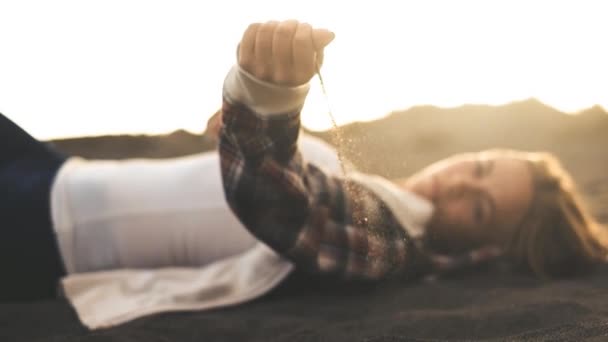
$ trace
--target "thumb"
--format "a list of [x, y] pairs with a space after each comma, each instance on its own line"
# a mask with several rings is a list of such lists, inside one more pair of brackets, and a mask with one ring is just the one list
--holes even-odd
[[334, 33], [326, 29], [314, 29], [312, 33], [312, 38], [315, 49], [315, 50], [320, 51], [333, 41], [335, 37]]

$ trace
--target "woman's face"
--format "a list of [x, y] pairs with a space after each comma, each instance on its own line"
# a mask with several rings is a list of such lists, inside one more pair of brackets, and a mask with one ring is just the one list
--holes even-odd
[[430, 247], [439, 252], [448, 253], [459, 252], [489, 244], [501, 245], [509, 239], [514, 228], [521, 222], [531, 203], [533, 195], [532, 177], [527, 161], [506, 156], [496, 152], [478, 152], [459, 155], [443, 160], [429, 166], [410, 178], [402, 184], [405, 188], [433, 202], [435, 210], [426, 234]]

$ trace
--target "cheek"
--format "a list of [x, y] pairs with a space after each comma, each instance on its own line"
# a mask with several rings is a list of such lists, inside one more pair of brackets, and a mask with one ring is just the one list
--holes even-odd
[[458, 199], [452, 200], [442, 201], [437, 204], [435, 221], [439, 224], [448, 225], [471, 225], [470, 218], [471, 204], [465, 199]]
[[440, 252], [446, 253], [461, 252], [474, 247], [479, 237], [477, 233], [473, 230], [467, 211], [471, 206], [464, 200], [454, 200], [456, 201], [445, 202], [438, 205], [436, 209], [436, 213], [428, 227], [427, 238], [432, 248]]

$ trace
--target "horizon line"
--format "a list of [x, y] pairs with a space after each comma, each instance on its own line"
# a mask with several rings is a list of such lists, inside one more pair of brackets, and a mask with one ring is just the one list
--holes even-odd
[[[510, 106], [525, 103], [536, 103], [548, 108], [562, 115], [577, 115], [597, 108], [608, 116], [608, 110], [602, 105], [598, 103], [584, 107], [575, 111], [564, 111], [542, 101], [535, 97], [529, 97], [523, 99], [510, 101], [500, 104], [475, 103], [469, 102], [454, 106], [443, 106], [432, 104], [419, 104], [397, 109], [391, 110], [383, 115], [369, 120], [358, 120], [338, 125], [339, 128], [353, 124], [374, 122], [383, 120], [394, 114], [406, 112], [419, 108], [435, 108], [443, 110], [450, 110], [473, 106], [474, 107], [483, 107], [494, 108]], [[161, 132], [127, 132], [107, 133], [93, 134], [73, 135], [45, 138], [44, 141], [57, 141], [74, 139], [91, 138], [111, 137], [120, 136], [144, 136], [149, 137], [170, 135], [179, 132], [186, 132], [193, 135], [203, 136], [205, 131], [198, 132], [185, 128], [177, 128]], [[332, 129], [331, 127], [319, 130], [309, 128], [302, 123], [302, 128], [308, 132], [321, 133], [329, 131]]]

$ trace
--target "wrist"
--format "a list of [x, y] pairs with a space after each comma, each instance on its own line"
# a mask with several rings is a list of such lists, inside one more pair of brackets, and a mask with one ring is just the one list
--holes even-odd
[[308, 83], [297, 86], [282, 86], [260, 80], [238, 66], [234, 66], [229, 72], [225, 79], [223, 92], [226, 99], [231, 102], [244, 104], [260, 115], [266, 115], [270, 116], [291, 113], [300, 111], [303, 106], [310, 87]]

